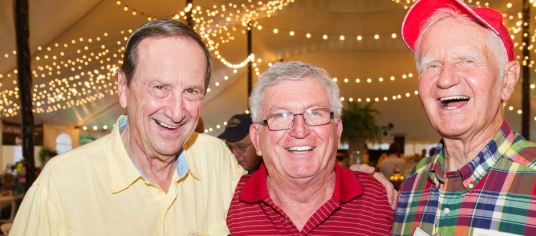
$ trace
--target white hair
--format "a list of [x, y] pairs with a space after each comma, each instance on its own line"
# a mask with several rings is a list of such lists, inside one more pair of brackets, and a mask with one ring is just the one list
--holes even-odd
[[331, 109], [334, 113], [334, 117], [340, 117], [342, 108], [342, 104], [339, 98], [339, 87], [333, 80], [325, 70], [314, 65], [296, 61], [291, 61], [287, 62], [279, 62], [275, 64], [262, 74], [256, 83], [249, 99], [249, 102], [251, 113], [253, 123], [262, 123], [261, 112], [261, 106], [264, 101], [264, 92], [269, 87], [285, 81], [298, 80], [315, 80], [321, 82], [325, 87], [328, 93]]

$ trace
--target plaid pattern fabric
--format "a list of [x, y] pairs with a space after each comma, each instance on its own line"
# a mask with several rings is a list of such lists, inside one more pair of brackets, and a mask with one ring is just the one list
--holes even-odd
[[500, 129], [494, 139], [489, 142], [473, 160], [459, 170], [445, 173], [443, 166], [444, 155], [443, 142], [439, 143], [435, 155], [420, 161], [408, 175], [401, 188], [392, 231], [393, 235], [412, 235], [417, 227], [431, 235], [472, 235], [475, 228], [505, 232], [522, 235], [536, 235], [536, 145], [526, 140], [513, 132], [507, 122], [503, 121]]

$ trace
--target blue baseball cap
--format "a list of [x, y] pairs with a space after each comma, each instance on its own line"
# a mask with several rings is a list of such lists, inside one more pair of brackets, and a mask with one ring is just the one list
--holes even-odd
[[250, 114], [236, 114], [229, 119], [225, 128], [224, 132], [217, 137], [226, 140], [230, 142], [236, 142], [241, 140], [246, 137], [249, 133], [249, 128], [252, 123], [252, 119]]

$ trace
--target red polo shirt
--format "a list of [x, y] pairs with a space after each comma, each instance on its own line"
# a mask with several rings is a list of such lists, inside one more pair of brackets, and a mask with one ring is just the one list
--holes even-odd
[[336, 181], [333, 196], [314, 213], [300, 232], [285, 212], [274, 203], [268, 192], [266, 182], [267, 172], [263, 163], [254, 174], [242, 177], [236, 189], [227, 218], [227, 224], [232, 235], [339, 235], [343, 234], [358, 235], [390, 235], [394, 213], [388, 202], [385, 187], [370, 175], [359, 172], [353, 172], [345, 167], [335, 165]]

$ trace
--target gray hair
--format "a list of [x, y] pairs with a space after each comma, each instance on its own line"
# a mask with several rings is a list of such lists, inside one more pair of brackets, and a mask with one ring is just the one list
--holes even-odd
[[[421, 27], [421, 31], [418, 38], [415, 43], [415, 59], [419, 73], [420, 73], [422, 68], [421, 61], [422, 57], [420, 49], [422, 38], [425, 33], [431, 29], [433, 25], [446, 18], [451, 18], [458, 21], [459, 23], [467, 25], [471, 25], [478, 24], [480, 27], [480, 23], [474, 19], [455, 10], [450, 8], [441, 8], [436, 11], [432, 16], [425, 21]], [[486, 27], [481, 26], [482, 28], [486, 29], [487, 35], [487, 44], [490, 45], [493, 52], [497, 59], [498, 64], [499, 68], [499, 79], [502, 80], [505, 71], [504, 70], [505, 65], [508, 63], [508, 56], [504, 45], [501, 39], [495, 32], [490, 29]]]
[[192, 40], [200, 46], [204, 52], [207, 61], [207, 65], [205, 77], [205, 93], [210, 80], [212, 60], [210, 52], [200, 36], [188, 26], [178, 21], [171, 19], [159, 19], [146, 23], [134, 31], [128, 40], [124, 56], [124, 61], [121, 67], [121, 71], [124, 73], [127, 80], [127, 86], [129, 86], [136, 70], [137, 62], [137, 49], [139, 45], [144, 39], [153, 37], [156, 38], [175, 37], [175, 36], [187, 38]]
[[325, 87], [328, 93], [331, 109], [334, 113], [334, 117], [340, 117], [342, 108], [342, 104], [339, 98], [339, 87], [333, 80], [325, 70], [314, 65], [296, 61], [291, 61], [287, 62], [279, 62], [275, 64], [262, 74], [256, 83], [249, 99], [249, 102], [253, 123], [262, 123], [261, 112], [261, 106], [264, 101], [264, 93], [267, 88], [285, 81], [296, 80], [302, 80], [311, 79], [321, 82]]

